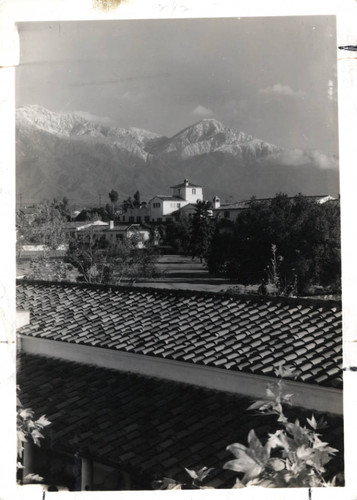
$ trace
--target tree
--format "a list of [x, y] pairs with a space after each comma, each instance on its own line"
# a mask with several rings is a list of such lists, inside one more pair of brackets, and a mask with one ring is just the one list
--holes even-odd
[[113, 189], [109, 192], [109, 197], [111, 202], [113, 205], [117, 203], [119, 199], [119, 195], [117, 191]]
[[181, 216], [177, 221], [174, 221], [167, 224], [165, 234], [165, 243], [173, 247], [174, 251], [179, 254], [189, 255], [190, 250], [191, 224], [189, 218], [185, 216]]
[[123, 202], [123, 207], [124, 211], [125, 211], [129, 209], [134, 208], [134, 205], [131, 197], [130, 196], [125, 200]]
[[340, 222], [338, 202], [321, 204], [301, 195], [290, 199], [287, 195], [279, 194], [272, 199], [263, 202], [252, 199], [248, 208], [240, 213], [229, 234], [216, 231], [213, 239], [208, 258], [210, 272], [225, 272], [227, 277], [238, 280], [243, 284], [261, 283], [262, 279], [276, 282], [277, 266], [279, 270], [279, 293], [290, 293], [293, 286], [299, 294], [305, 293], [312, 284], [328, 286], [338, 290], [340, 286]]
[[146, 278], [154, 276], [157, 272], [155, 265], [156, 261], [156, 255], [154, 247], [148, 244], [143, 248], [138, 248], [140, 237], [139, 233], [114, 244], [104, 242], [102, 243], [95, 238], [93, 231], [88, 231], [86, 239], [78, 240], [74, 239], [70, 242], [66, 260], [74, 266], [80, 274], [81, 279], [89, 283], [93, 282], [100, 283], [119, 283], [124, 279], [128, 279], [133, 280], [139, 278]]
[[134, 195], [133, 197], [134, 199], [133, 205], [136, 207], [140, 207], [141, 203], [141, 199], [139, 190], [137, 190]]
[[56, 201], [52, 202], [45, 201], [37, 205], [30, 219], [25, 216], [22, 211], [18, 211], [16, 220], [17, 230], [18, 255], [20, 255], [22, 247], [27, 244], [38, 245], [42, 245], [44, 257], [49, 250], [54, 250], [66, 242], [66, 235], [64, 229], [65, 224], [67, 220], [58, 207]]
[[210, 202], [204, 201], [197, 201], [196, 209], [191, 221], [190, 234], [190, 251], [192, 258], [199, 257], [201, 262], [208, 256], [214, 229], [214, 223], [210, 211]]

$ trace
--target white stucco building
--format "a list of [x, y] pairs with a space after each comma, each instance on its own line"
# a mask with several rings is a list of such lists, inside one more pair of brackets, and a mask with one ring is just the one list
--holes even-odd
[[199, 201], [203, 201], [203, 187], [189, 182], [186, 178], [182, 183], [171, 187], [172, 193], [171, 195], [157, 195], [153, 197], [145, 207], [145, 211], [140, 207], [130, 208], [120, 216], [120, 222], [135, 222], [139, 223], [143, 221], [146, 222], [161, 222], [168, 221], [172, 218], [172, 214], [176, 213], [184, 207], [188, 205], [195, 205]]

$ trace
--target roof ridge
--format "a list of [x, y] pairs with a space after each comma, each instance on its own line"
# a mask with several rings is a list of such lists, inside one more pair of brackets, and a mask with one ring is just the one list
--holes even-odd
[[332, 307], [342, 308], [342, 301], [339, 299], [319, 299], [304, 297], [294, 297], [248, 294], [235, 294], [228, 291], [222, 292], [195, 290], [171, 289], [125, 285], [74, 282], [64, 281], [55, 281], [23, 279], [16, 279], [16, 285], [27, 284], [46, 286], [55, 286], [61, 288], [72, 288], [97, 289], [110, 292], [117, 291], [128, 291], [139, 294], [146, 293], [154, 293], [157, 295], [166, 295], [170, 294], [179, 297], [191, 297], [195, 296], [208, 297], [214, 300], [226, 299], [228, 298], [234, 301], [249, 301], [259, 303], [267, 303], [267, 302], [288, 304], [301, 305], [309, 305], [328, 309]]

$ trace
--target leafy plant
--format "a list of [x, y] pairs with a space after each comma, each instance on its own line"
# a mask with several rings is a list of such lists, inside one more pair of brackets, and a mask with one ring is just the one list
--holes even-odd
[[[285, 488], [290, 487], [324, 487], [336, 485], [336, 476], [330, 482], [324, 478], [326, 471], [325, 466], [332, 458], [338, 450], [329, 446], [327, 442], [321, 441], [321, 435], [318, 431], [327, 426], [323, 418], [317, 421], [314, 415], [307, 419], [304, 426], [297, 418], [293, 423], [285, 414], [284, 407], [291, 404], [292, 394], [287, 394], [283, 378], [292, 377], [294, 373], [292, 369], [281, 364], [275, 371], [278, 381], [267, 386], [267, 399], [254, 402], [248, 409], [267, 415], [276, 415], [280, 428], [273, 433], [269, 435], [264, 445], [258, 437], [254, 429], [249, 430], [247, 441], [247, 446], [240, 443], [234, 443], [227, 446], [227, 450], [234, 455], [234, 459], [227, 462], [223, 465], [223, 469], [229, 469], [239, 474], [232, 488], [241, 488], [250, 486], [273, 487]], [[203, 489], [208, 487], [201, 485], [214, 470], [204, 467], [198, 470], [185, 469], [192, 480], [191, 484], [183, 483], [165, 477], [159, 484], [159, 489], [179, 489], [186, 487]]]
[[253, 428], [248, 435], [248, 447], [238, 443], [231, 444], [227, 448], [236, 458], [224, 464], [223, 468], [232, 470], [243, 474], [242, 478], [238, 478], [234, 487], [254, 486], [277, 487], [304, 487], [335, 486], [336, 479], [327, 482], [323, 477], [326, 471], [325, 466], [337, 451], [321, 440], [321, 434], [316, 431], [326, 426], [324, 419], [316, 421], [314, 415], [306, 419], [307, 426], [301, 424], [299, 418], [292, 422], [287, 418], [284, 412], [283, 404], [291, 404], [292, 394], [284, 394], [284, 388], [283, 378], [293, 375], [292, 369], [281, 366], [275, 371], [279, 379], [277, 383], [269, 385], [267, 389], [268, 401], [256, 401], [247, 410], [256, 410], [265, 414], [275, 414], [282, 427], [269, 436], [264, 446], [256, 435]]
[[173, 479], [164, 477], [163, 479], [157, 482], [157, 489], [163, 490], [174, 489], [192, 488], [197, 489], [211, 489], [211, 487], [204, 486], [202, 485], [203, 481], [207, 479], [214, 470], [213, 468], [202, 467], [196, 470], [184, 468], [191, 479], [191, 483], [182, 483]]
[[[23, 469], [24, 447], [26, 442], [31, 441], [37, 446], [40, 447], [41, 443], [41, 439], [44, 439], [42, 432], [44, 428], [51, 424], [44, 414], [37, 420], [34, 419], [34, 412], [30, 409], [24, 408], [19, 398], [17, 398], [17, 460], [18, 458], [17, 467], [19, 469]], [[30, 473], [23, 478], [23, 482], [40, 482], [44, 479], [36, 474]]]
[[289, 296], [297, 296], [297, 275], [292, 271], [289, 276], [286, 274], [284, 275], [281, 270], [281, 266], [284, 260], [283, 256], [277, 254], [277, 247], [274, 243], [271, 246], [271, 258], [268, 265], [265, 270], [267, 278], [267, 282], [272, 285], [275, 289], [278, 295]]

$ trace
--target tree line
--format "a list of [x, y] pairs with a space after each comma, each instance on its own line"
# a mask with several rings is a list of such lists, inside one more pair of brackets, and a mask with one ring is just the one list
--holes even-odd
[[290, 198], [285, 194], [278, 193], [273, 199], [263, 201], [252, 198], [247, 207], [240, 212], [234, 222], [226, 220], [217, 220], [211, 217], [209, 204], [205, 202], [198, 204], [196, 211], [191, 220], [182, 219], [168, 227], [166, 231], [167, 239], [178, 251], [205, 261], [211, 274], [224, 277], [242, 284], [259, 284], [261, 293], [267, 293], [267, 284], [273, 284], [278, 294], [289, 295], [304, 294], [313, 285], [319, 285], [337, 294], [341, 288], [340, 219], [340, 204], [338, 200], [321, 204], [310, 198], [300, 195]]
[[[172, 248], [175, 253], [190, 255], [206, 264], [211, 275], [220, 276], [241, 284], [259, 284], [261, 293], [267, 293], [268, 285], [274, 285], [276, 294], [287, 295], [304, 295], [312, 285], [320, 285], [331, 293], [339, 293], [341, 288], [340, 219], [340, 200], [321, 204], [310, 198], [300, 195], [291, 198], [281, 193], [269, 200], [262, 201], [252, 198], [245, 209], [240, 211], [235, 222], [213, 218], [210, 202], [198, 202], [194, 214], [190, 218], [183, 216], [176, 221], [164, 224], [153, 224], [152, 230], [160, 234], [161, 243]], [[137, 252], [134, 242], [122, 242], [104, 247], [92, 238], [90, 245], [72, 241], [68, 248], [67, 261], [74, 265], [86, 281], [96, 280], [109, 281], [125, 276], [134, 276], [140, 272], [147, 276], [155, 274], [153, 248], [148, 246], [145, 258], [146, 268], [139, 263], [146, 252]], [[19, 212], [17, 216], [19, 256], [22, 243], [40, 243], [46, 248], [56, 248], [64, 239], [63, 223], [69, 219], [68, 200], [45, 202], [38, 206], [31, 222]], [[113, 208], [118, 199], [117, 193], [112, 190], [109, 195]], [[131, 203], [140, 203], [140, 194], [136, 193]], [[94, 219], [93, 214], [87, 214], [85, 220]], [[96, 218], [102, 218], [96, 211]], [[114, 270], [123, 269], [119, 273]]]

